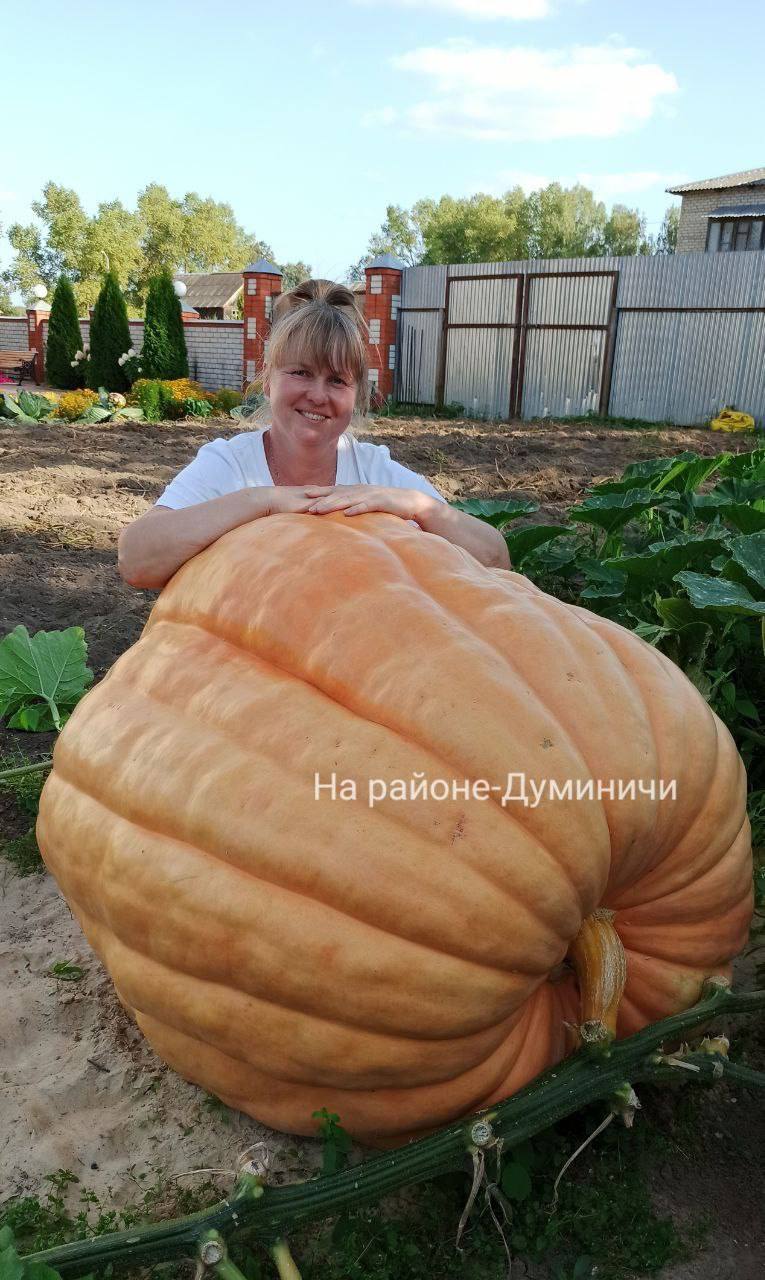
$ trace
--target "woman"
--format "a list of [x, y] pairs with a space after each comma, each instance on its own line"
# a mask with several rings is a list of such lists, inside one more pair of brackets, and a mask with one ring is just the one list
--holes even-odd
[[497, 529], [449, 506], [427, 480], [392, 460], [386, 447], [357, 441], [347, 430], [354, 414], [364, 414], [368, 401], [365, 325], [350, 290], [331, 281], [307, 281], [278, 299], [263, 368], [267, 429], [242, 433], [227, 441], [219, 438], [203, 446], [193, 461], [167, 486], [154, 508], [123, 530], [119, 540], [119, 571], [126, 582], [138, 588], [161, 589], [181, 565], [232, 529], [252, 520], [283, 512], [316, 515], [341, 510], [347, 517], [370, 512], [385, 512], [399, 516], [466, 549], [484, 565], [510, 568], [507, 546]]

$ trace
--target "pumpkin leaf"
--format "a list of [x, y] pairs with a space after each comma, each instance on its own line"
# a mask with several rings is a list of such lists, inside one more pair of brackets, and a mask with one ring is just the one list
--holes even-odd
[[690, 601], [697, 609], [710, 609], [721, 612], [752, 617], [759, 616], [765, 617], [765, 601], [757, 601], [744, 586], [722, 578], [714, 578], [707, 575], [691, 572], [682, 572], [675, 575], [675, 580], [687, 589]]
[[662, 543], [653, 543], [642, 553], [604, 560], [606, 567], [620, 570], [625, 575], [647, 583], [669, 580], [678, 572], [691, 566], [707, 567], [710, 558], [724, 546], [726, 536], [722, 532], [715, 534], [681, 534]]
[[492, 525], [496, 528], [500, 528], [519, 516], [529, 514], [539, 509], [539, 503], [525, 499], [488, 500], [471, 498], [462, 500], [453, 501], [450, 505], [457, 509], [474, 516]]
[[765, 589], [765, 530], [748, 536], [735, 539], [731, 545], [731, 551], [733, 558], [753, 581]]
[[572, 531], [568, 526], [532, 525], [504, 535], [509, 550], [511, 562], [514, 568], [520, 565], [527, 556], [538, 548]]
[[622, 527], [637, 516], [649, 510], [657, 505], [657, 498], [650, 489], [638, 488], [624, 492], [597, 494], [586, 499], [583, 503], [571, 508], [569, 512], [569, 519], [583, 523], [595, 525], [608, 533], [612, 533]]
[[[48, 707], [54, 728], [61, 729], [65, 711], [72, 709], [93, 680], [93, 673], [86, 665], [87, 651], [83, 628], [72, 627], [62, 631], [38, 632], [32, 637], [24, 626], [20, 624], [0, 642], [0, 716], [14, 716], [26, 708], [33, 709], [43, 703]], [[25, 728], [27, 724], [19, 723], [13, 727]]]
[[698, 454], [688, 451], [670, 458], [656, 458], [631, 464], [625, 469], [622, 477], [614, 481], [602, 482], [591, 486], [591, 492], [601, 494], [624, 492], [641, 487], [653, 487], [679, 463], [698, 459]]

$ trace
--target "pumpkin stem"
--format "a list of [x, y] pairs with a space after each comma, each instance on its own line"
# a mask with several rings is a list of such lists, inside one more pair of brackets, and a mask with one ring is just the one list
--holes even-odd
[[619, 1004], [625, 988], [627, 972], [626, 959], [623, 945], [613, 924], [614, 913], [606, 908], [599, 908], [584, 920], [569, 949], [568, 956], [576, 971], [580, 991], [581, 1021], [578, 1030], [582, 1044], [595, 1047], [606, 1046], [615, 1038]]

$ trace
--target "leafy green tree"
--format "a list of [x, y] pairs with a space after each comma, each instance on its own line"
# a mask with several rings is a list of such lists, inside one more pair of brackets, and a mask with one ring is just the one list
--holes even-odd
[[172, 277], [167, 271], [153, 277], [149, 284], [145, 318], [144, 339], [141, 355], [143, 377], [153, 379], [171, 379], [188, 377], [188, 358], [183, 327], [181, 307], [174, 290]]
[[619, 256], [645, 255], [651, 253], [651, 243], [646, 234], [645, 217], [637, 210], [630, 209], [623, 205], [615, 204], [605, 224], [603, 239], [603, 252], [608, 255]]
[[278, 264], [282, 273], [282, 290], [285, 292], [295, 287], [312, 276], [312, 268], [301, 261], [292, 263]]
[[102, 386], [111, 391], [126, 391], [130, 385], [129, 380], [118, 362], [120, 357], [129, 350], [131, 343], [126, 304], [115, 272], [109, 271], [106, 275], [93, 312], [90, 328], [90, 357], [88, 375], [88, 386], [95, 391]]
[[59, 279], [53, 296], [49, 318], [45, 367], [47, 381], [59, 389], [75, 389], [84, 386], [84, 371], [82, 362], [72, 367], [76, 352], [82, 349], [82, 339], [75, 296], [71, 283], [67, 276], [62, 275]]
[[667, 208], [656, 241], [654, 250], [656, 254], [674, 254], [677, 250], [677, 242], [680, 217], [680, 205], [672, 205]]
[[191, 192], [178, 201], [160, 184], [150, 184], [140, 194], [134, 211], [117, 200], [102, 202], [93, 216], [87, 216], [75, 191], [48, 182], [43, 189], [42, 199], [32, 205], [36, 221], [10, 226], [8, 236], [16, 255], [2, 279], [9, 292], [19, 291], [27, 300], [34, 284], [42, 281], [52, 290], [62, 273], [70, 278], [81, 313], [94, 304], [105, 271], [114, 271], [133, 315], [143, 311], [149, 280], [160, 272], [241, 270], [247, 263], [262, 256], [274, 260], [272, 247], [238, 225], [231, 206]]

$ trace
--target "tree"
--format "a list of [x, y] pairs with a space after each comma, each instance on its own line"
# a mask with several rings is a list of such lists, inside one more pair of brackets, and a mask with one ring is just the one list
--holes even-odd
[[301, 261], [292, 263], [277, 264], [282, 272], [282, 291], [285, 292], [295, 287], [302, 282], [311, 278], [312, 274], [312, 268]]
[[274, 260], [273, 249], [238, 224], [230, 205], [191, 192], [176, 200], [162, 184], [149, 184], [139, 195], [136, 209], [131, 210], [117, 200], [100, 203], [94, 216], [87, 215], [75, 191], [47, 182], [40, 200], [32, 205], [36, 220], [25, 225], [15, 223], [7, 232], [16, 256], [2, 278], [9, 291], [17, 291], [29, 299], [33, 285], [42, 281], [52, 290], [62, 273], [70, 278], [81, 314], [96, 301], [104, 271], [114, 271], [132, 314], [141, 315], [150, 279], [161, 272], [239, 270], [260, 256]]
[[646, 235], [644, 216], [637, 210], [632, 210], [620, 204], [615, 204], [605, 224], [603, 240], [603, 252], [608, 255], [619, 256], [645, 255], [651, 252], [651, 244]]
[[616, 204], [608, 214], [604, 203], [597, 201], [590, 190], [579, 183], [568, 189], [555, 182], [526, 196], [520, 186], [507, 190], [502, 197], [481, 193], [468, 197], [443, 196], [437, 201], [425, 199], [416, 202], [410, 211], [389, 205], [382, 228], [370, 238], [366, 254], [348, 269], [347, 278], [351, 283], [363, 278], [365, 265], [380, 252], [391, 252], [410, 264], [468, 263], [523, 260], [529, 258], [592, 257], [607, 254], [634, 254], [652, 251], [641, 212]]
[[174, 291], [172, 277], [167, 271], [150, 280], [146, 308], [143, 346], [141, 353], [142, 374], [148, 378], [171, 379], [188, 377], [189, 369], [180, 303]]
[[95, 391], [102, 386], [111, 391], [125, 391], [131, 385], [117, 360], [130, 349], [131, 343], [126, 304], [115, 272], [109, 271], [106, 275], [93, 312], [90, 329], [90, 357], [88, 375], [88, 386]]
[[49, 317], [45, 368], [47, 381], [57, 388], [65, 390], [82, 387], [84, 383], [83, 364], [72, 367], [75, 353], [82, 349], [82, 337], [79, 324], [76, 300], [71, 283], [63, 274], [59, 279], [54, 293]]
[[655, 244], [654, 250], [656, 254], [674, 254], [677, 250], [677, 242], [680, 217], [680, 205], [672, 205], [667, 208]]

